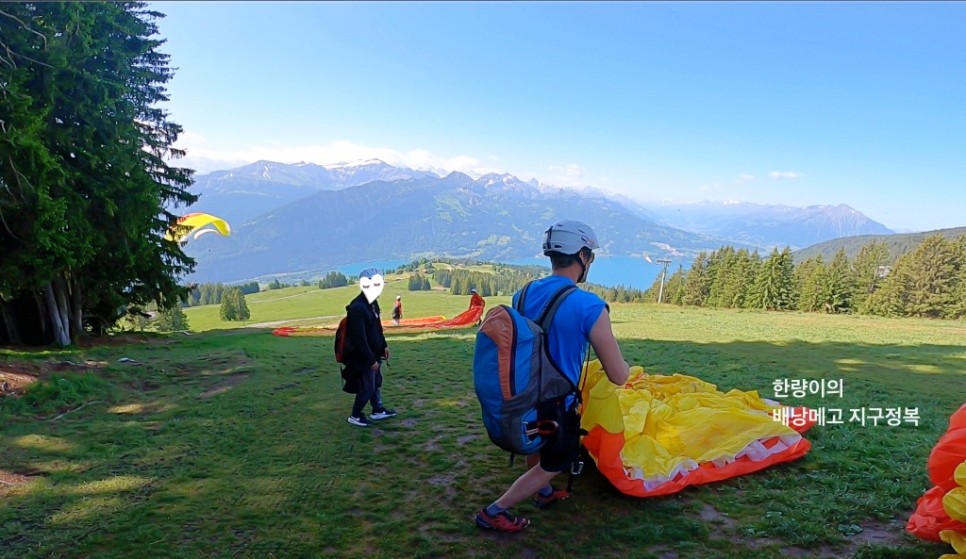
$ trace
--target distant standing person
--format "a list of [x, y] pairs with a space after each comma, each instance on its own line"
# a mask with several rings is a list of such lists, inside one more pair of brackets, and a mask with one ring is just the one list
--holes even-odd
[[470, 308], [479, 307], [480, 309], [480, 317], [477, 321], [477, 327], [482, 323], [482, 314], [485, 307], [485, 301], [483, 297], [479, 294], [475, 288], [472, 288], [470, 291], [471, 295]]
[[475, 288], [470, 290], [471, 297], [470, 306], [471, 307], [477, 306], [481, 307], [485, 307], [485, 300], [478, 292]]
[[394, 326], [399, 326], [402, 315], [402, 309], [401, 296], [397, 296], [395, 302], [394, 307], [392, 313], [392, 318]]
[[347, 307], [347, 319], [346, 328], [348, 352], [347, 365], [359, 379], [358, 388], [348, 423], [363, 427], [369, 426], [370, 422], [362, 411], [368, 402], [372, 409], [371, 420], [380, 420], [396, 416], [396, 412], [385, 407], [381, 398], [381, 389], [383, 378], [381, 371], [381, 361], [389, 358], [390, 353], [380, 319], [380, 308], [377, 300], [383, 289], [383, 277], [380, 271], [374, 268], [368, 268], [360, 273], [360, 294], [352, 300]]

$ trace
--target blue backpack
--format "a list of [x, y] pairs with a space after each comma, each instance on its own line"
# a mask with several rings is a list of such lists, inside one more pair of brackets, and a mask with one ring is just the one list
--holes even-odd
[[548, 351], [546, 333], [560, 305], [577, 286], [566, 286], [552, 296], [536, 322], [524, 316], [522, 311], [529, 283], [522, 289], [516, 308], [501, 304], [488, 312], [477, 333], [474, 360], [474, 385], [482, 410], [483, 421], [490, 439], [499, 447], [514, 454], [531, 454], [539, 450], [558, 429], [557, 421], [538, 417], [538, 406], [552, 400], [562, 401], [567, 395], [574, 394], [579, 399], [579, 390], [554, 362]]

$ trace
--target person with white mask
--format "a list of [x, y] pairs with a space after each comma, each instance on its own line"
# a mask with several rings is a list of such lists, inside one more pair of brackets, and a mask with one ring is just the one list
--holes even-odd
[[[381, 420], [396, 416], [397, 412], [384, 406], [381, 397], [381, 388], [383, 379], [381, 371], [381, 362], [389, 358], [390, 353], [382, 328], [378, 298], [382, 292], [384, 284], [383, 274], [377, 269], [369, 268], [360, 273], [359, 283], [361, 291], [346, 308], [347, 312], [346, 334], [347, 360], [346, 367], [357, 380], [355, 398], [351, 413], [347, 420], [352, 425], [366, 427], [370, 426], [370, 420]], [[368, 419], [362, 411], [367, 403], [371, 405], [372, 412]]]

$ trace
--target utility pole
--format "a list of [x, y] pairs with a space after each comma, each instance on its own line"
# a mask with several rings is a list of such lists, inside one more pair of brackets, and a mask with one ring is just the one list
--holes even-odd
[[659, 290], [658, 303], [661, 304], [663, 297], [663, 291], [666, 279], [666, 273], [669, 265], [671, 261], [667, 259], [659, 259], [655, 262], [662, 263], [663, 267], [661, 282]]

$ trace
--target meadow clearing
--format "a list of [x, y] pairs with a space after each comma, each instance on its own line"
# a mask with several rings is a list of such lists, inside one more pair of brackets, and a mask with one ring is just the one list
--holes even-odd
[[[217, 305], [186, 309], [192, 332], [165, 335], [131, 332], [63, 350], [0, 349], [2, 370], [40, 377], [23, 396], [0, 398], [0, 558], [427, 557], [634, 557], [648, 558], [777, 557], [936, 558], [950, 547], [920, 542], [902, 530], [917, 500], [930, 485], [925, 468], [926, 457], [966, 394], [966, 326], [963, 322], [681, 308], [668, 305], [612, 304], [612, 317], [627, 361], [654, 374], [684, 373], [715, 384], [721, 389], [755, 390], [771, 398], [775, 379], [844, 379], [844, 395], [831, 401], [812, 394], [796, 401], [812, 407], [918, 409], [919, 424], [864, 426], [854, 422], [813, 427], [806, 436], [814, 445], [805, 458], [750, 475], [657, 498], [641, 499], [621, 495], [592, 466], [577, 480], [575, 496], [543, 512], [524, 502], [516, 511], [530, 517], [534, 525], [518, 536], [482, 532], [471, 521], [477, 509], [496, 497], [524, 468], [486, 440], [472, 383], [473, 330], [388, 336], [393, 356], [385, 372], [384, 400], [400, 414], [365, 430], [345, 423], [352, 397], [343, 392], [329, 337], [281, 338], [270, 333], [281, 324], [333, 324], [357, 287], [323, 290], [313, 287], [279, 289], [247, 296], [252, 318], [246, 326], [219, 321]], [[402, 278], [390, 279], [380, 300], [387, 311], [396, 295], [402, 293], [407, 317], [458, 314], [469, 300], [440, 291], [407, 292]], [[489, 297], [488, 308], [509, 298]]]

